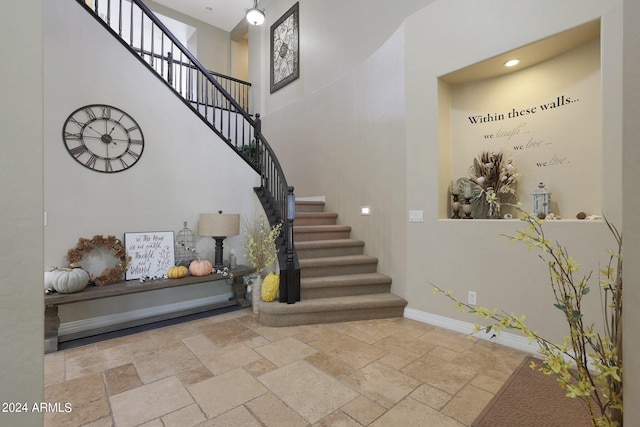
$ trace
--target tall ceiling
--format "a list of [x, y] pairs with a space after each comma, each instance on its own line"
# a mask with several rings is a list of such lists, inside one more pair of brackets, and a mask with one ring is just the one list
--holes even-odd
[[204, 22], [230, 32], [243, 20], [247, 9], [250, 9], [253, 5], [253, 0], [153, 0], [157, 3]]

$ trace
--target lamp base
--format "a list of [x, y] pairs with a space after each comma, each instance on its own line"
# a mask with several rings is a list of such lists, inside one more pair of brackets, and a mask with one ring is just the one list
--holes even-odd
[[225, 266], [223, 260], [223, 240], [227, 237], [212, 237], [216, 240], [215, 250], [214, 263], [213, 268], [217, 270], [222, 270]]

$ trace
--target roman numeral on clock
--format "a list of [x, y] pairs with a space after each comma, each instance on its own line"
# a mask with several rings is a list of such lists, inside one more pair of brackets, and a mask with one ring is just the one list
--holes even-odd
[[74, 148], [69, 150], [69, 151], [73, 156], [77, 158], [78, 157], [89, 150], [88, 149], [85, 145], [79, 145], [81, 146], [74, 147]]

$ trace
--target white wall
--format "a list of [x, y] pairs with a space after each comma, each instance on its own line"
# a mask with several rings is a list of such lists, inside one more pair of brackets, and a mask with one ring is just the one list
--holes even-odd
[[[45, 231], [45, 267], [66, 265], [65, 252], [75, 246], [80, 237], [92, 238], [96, 234], [113, 235], [121, 239], [126, 231], [180, 231], [185, 220], [196, 233], [198, 214], [219, 211], [252, 216], [255, 208], [252, 188], [259, 183], [257, 175], [224, 143], [132, 55], [118, 43], [87, 13], [73, 2], [45, 2], [45, 92], [44, 155], [45, 192], [44, 201], [48, 222]], [[144, 133], [145, 148], [141, 158], [131, 169], [115, 174], [96, 173], [78, 164], [66, 150], [61, 137], [61, 129], [68, 115], [78, 107], [94, 103], [102, 103], [121, 108], [136, 120]], [[123, 301], [101, 301], [60, 307], [61, 322], [65, 322], [168, 302], [170, 291], [132, 296]], [[225, 249], [235, 247], [241, 256], [242, 235], [225, 240]], [[208, 246], [201, 255], [212, 257], [213, 242], [207, 237], [200, 245]], [[219, 292], [229, 292], [228, 286], [223, 285]], [[189, 290], [182, 292], [187, 299]]]
[[145, 3], [152, 11], [160, 13], [166, 16], [184, 23], [196, 28], [197, 48], [197, 52], [193, 52], [201, 63], [209, 70], [223, 74], [230, 75], [231, 71], [231, 52], [230, 33], [219, 28], [215, 27], [154, 2], [150, 0], [146, 0]]
[[30, 410], [26, 413], [14, 413], [0, 412], [0, 425], [22, 427], [42, 425], [42, 414], [31, 412], [32, 404], [43, 401], [43, 299], [42, 286], [43, 240], [42, 202], [43, 194], [43, 149], [42, 145], [43, 99], [42, 72], [43, 35], [41, 26], [43, 1], [23, 3], [7, 2], [0, 3], [0, 37], [5, 41], [0, 48], [3, 58], [12, 58], [0, 65], [2, 103], [0, 107], [0, 126], [3, 130], [0, 145], [2, 152], [0, 159], [0, 193], [4, 201], [0, 208], [0, 340], [0, 360], [2, 372], [0, 379], [0, 402], [27, 402]]
[[[299, 196], [326, 195], [328, 208], [340, 212], [340, 221], [354, 226], [353, 236], [366, 239], [365, 251], [382, 259], [379, 270], [394, 277], [393, 291], [408, 299], [410, 309], [470, 322], [477, 320], [459, 312], [445, 299], [433, 295], [429, 281], [464, 297], [469, 289], [477, 292], [479, 304], [526, 314], [532, 327], [551, 339], [559, 339], [565, 334], [561, 312], [553, 307], [546, 266], [524, 248], [501, 237], [521, 229], [519, 221], [462, 221], [440, 220], [439, 209], [447, 193], [438, 184], [451, 177], [451, 164], [439, 162], [450, 124], [438, 118], [450, 107], [438, 97], [448, 89], [439, 86], [438, 77], [593, 20], [601, 19], [602, 157], [599, 201], [610, 219], [620, 227], [623, 219], [622, 178], [622, 0], [520, 1], [495, 0], [480, 2], [471, 0], [423, 2], [421, 11], [402, 9], [400, 18], [382, 6], [367, 8], [373, 25], [348, 25], [344, 22], [359, 22], [354, 9], [337, 7], [335, 2], [300, 2], [300, 78], [271, 96], [269, 92], [269, 26], [293, 4], [292, 0], [268, 2], [266, 27], [250, 31], [250, 64], [262, 63], [262, 69], [251, 68], [252, 81], [262, 85], [262, 99], [255, 104], [264, 112], [264, 132], [279, 154], [289, 181]], [[603, 222], [570, 221], [547, 223], [547, 235], [565, 244], [587, 273], [609, 258], [606, 251], [615, 244]], [[599, 322], [599, 300], [595, 292], [586, 307], [590, 321]], [[424, 223], [407, 223], [407, 213], [412, 209], [424, 210]], [[362, 203], [373, 205], [372, 217], [360, 217], [356, 211]], [[634, 170], [638, 159], [632, 140], [626, 150], [635, 153], [626, 164]], [[638, 304], [636, 294], [625, 302], [632, 312]], [[630, 95], [630, 119], [639, 113]], [[634, 47], [628, 47], [630, 60], [637, 63]], [[637, 90], [637, 82], [630, 77], [629, 85]], [[389, 14], [389, 20], [381, 19], [377, 13]], [[633, 180], [625, 192], [633, 191]], [[638, 133], [629, 128], [629, 137]], [[365, 31], [372, 39], [360, 36]]]
[[[573, 7], [567, 2], [525, 2], [515, 6], [512, 2], [496, 1], [492, 7], [470, 1], [452, 3], [439, 1], [408, 18], [406, 23], [407, 33], [407, 176], [412, 178], [407, 190], [408, 209], [425, 209], [425, 224], [409, 224], [407, 252], [408, 261], [408, 297], [410, 308], [473, 322], [441, 299], [432, 295], [429, 281], [465, 297], [469, 289], [477, 292], [479, 304], [527, 314], [532, 327], [552, 339], [560, 339], [565, 332], [556, 325], [562, 320], [560, 311], [551, 305], [547, 271], [544, 265], [523, 247], [508, 243], [502, 234], [512, 234], [522, 226], [518, 221], [462, 221], [440, 220], [437, 201], [442, 195], [442, 189], [435, 188], [442, 173], [438, 158], [442, 159], [441, 148], [433, 142], [445, 137], [439, 133], [443, 125], [438, 122], [438, 77], [445, 74], [590, 21], [602, 17], [602, 51], [609, 55], [610, 49], [617, 50], [621, 14], [619, 2], [574, 2]], [[546, 226], [548, 236], [561, 242], [569, 248], [573, 257], [584, 264], [585, 274], [607, 260], [606, 250], [614, 244], [604, 223], [574, 221], [551, 222]], [[619, 134], [620, 99], [612, 99], [609, 92], [603, 95], [604, 103], [602, 121], [605, 149], [603, 160], [602, 200], [608, 216], [618, 226], [621, 222], [620, 180], [610, 177], [619, 177], [621, 140]], [[607, 87], [620, 80], [621, 57], [611, 55], [601, 68], [603, 86]], [[589, 300], [590, 319], [599, 322], [599, 301], [597, 297]], [[448, 34], [446, 45], [442, 43], [442, 34]], [[482, 43], [469, 43], [481, 39]]]
[[621, 118], [624, 125], [623, 162], [623, 192], [626, 196], [623, 202], [624, 236], [624, 251], [625, 285], [623, 321], [624, 325], [623, 337], [624, 341], [624, 382], [625, 413], [625, 426], [640, 425], [640, 406], [634, 403], [640, 401], [640, 342], [636, 326], [638, 322], [638, 309], [640, 305], [640, 288], [638, 284], [640, 276], [640, 222], [637, 217], [640, 210], [640, 196], [637, 183], [638, 179], [637, 166], [640, 159], [640, 145], [637, 140], [640, 133], [640, 123], [638, 119], [640, 111], [640, 44], [640, 30], [637, 23], [640, 18], [640, 3], [635, 0], [624, 0], [623, 26], [624, 30], [624, 42], [620, 47], [624, 49], [623, 88], [622, 86], [624, 114]]

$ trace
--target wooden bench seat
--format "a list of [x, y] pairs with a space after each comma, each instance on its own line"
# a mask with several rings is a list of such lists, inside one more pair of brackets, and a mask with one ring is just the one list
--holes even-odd
[[[58, 313], [58, 306], [60, 305], [124, 295], [178, 287], [219, 280], [229, 279], [221, 274], [211, 274], [206, 276], [188, 276], [178, 279], [163, 279], [141, 282], [137, 280], [122, 281], [114, 284], [99, 287], [95, 286], [89, 286], [82, 291], [68, 294], [56, 293], [45, 295], [44, 301], [45, 305], [45, 324], [44, 339], [45, 353], [57, 352], [59, 339], [58, 332], [60, 324]], [[251, 274], [255, 271], [252, 267], [241, 265], [230, 271], [233, 275], [233, 297], [228, 301], [200, 308], [199, 311], [204, 311], [237, 305], [244, 306], [249, 305], [244, 298], [243, 276]], [[128, 323], [114, 326], [111, 330], [117, 330], [146, 323], [182, 316], [194, 313], [177, 312], [164, 315], [160, 318], [155, 317], [146, 321], [142, 320], [135, 325]]]

